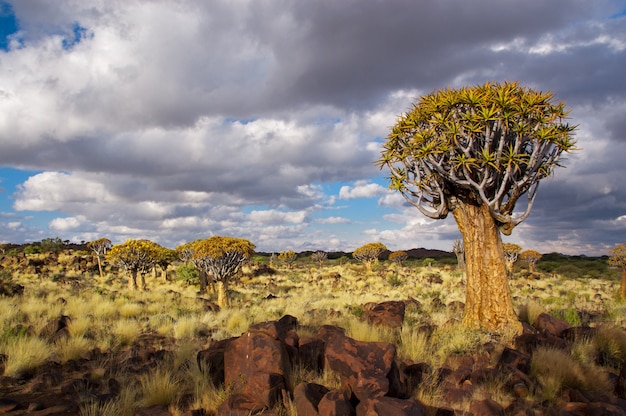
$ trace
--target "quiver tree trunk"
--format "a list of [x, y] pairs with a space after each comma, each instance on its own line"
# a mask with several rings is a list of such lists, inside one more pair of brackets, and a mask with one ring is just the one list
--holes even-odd
[[131, 269], [129, 272], [129, 281], [128, 285], [130, 290], [136, 290], [137, 288], [137, 270], [135, 269]]
[[217, 288], [217, 292], [218, 298], [217, 303], [220, 308], [225, 308], [229, 306], [229, 301], [227, 292], [228, 290], [228, 279], [222, 280], [217, 280], [216, 284]]
[[623, 269], [622, 279], [621, 282], [619, 292], [620, 297], [624, 299], [626, 299], [626, 269]]
[[98, 266], [100, 278], [103, 278], [103, 274], [102, 263], [100, 256], [98, 254], [97, 259]]
[[521, 333], [522, 327], [514, 311], [508, 281], [500, 232], [486, 205], [472, 205], [461, 202], [457, 202], [453, 212], [456, 221], [463, 237], [466, 273], [466, 298], [463, 322], [470, 327], [477, 327], [492, 331], [501, 332], [505, 330], [511, 330], [517, 333]]

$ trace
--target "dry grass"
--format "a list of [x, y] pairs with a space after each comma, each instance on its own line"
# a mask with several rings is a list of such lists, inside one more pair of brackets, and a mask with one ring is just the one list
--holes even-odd
[[51, 357], [51, 352], [48, 344], [43, 340], [37, 337], [29, 336], [20, 336], [16, 337], [12, 337], [0, 344], [0, 353], [6, 355], [5, 369], [4, 374], [10, 376], [16, 376], [20, 373], [34, 369], [46, 362]]
[[[12, 375], [37, 366], [48, 360], [52, 351], [62, 362], [80, 357], [94, 347], [123, 352], [145, 332], [173, 338], [173, 358], [139, 380], [129, 378], [122, 367], [116, 376], [125, 381], [123, 393], [117, 400], [101, 404], [84, 404], [80, 414], [132, 415], [137, 404], [163, 403], [175, 410], [182, 393], [191, 395], [192, 407], [214, 412], [229, 394], [224, 389], [214, 387], [197, 367], [195, 355], [212, 341], [243, 334], [251, 324], [280, 318], [284, 313], [296, 316], [304, 327], [298, 330], [299, 336], [312, 335], [316, 326], [334, 324], [344, 327], [353, 338], [364, 341], [381, 341], [395, 343], [400, 358], [427, 363], [435, 370], [451, 355], [460, 355], [479, 350], [484, 343], [493, 340], [489, 334], [464, 328], [459, 322], [461, 314], [444, 306], [451, 302], [464, 300], [464, 276], [457, 271], [408, 262], [401, 268], [382, 262], [370, 273], [364, 272], [362, 265], [344, 261], [326, 261], [322, 270], [315, 265], [297, 265], [291, 270], [279, 268], [277, 275], [253, 277], [247, 270], [240, 283], [231, 286], [234, 292], [232, 307], [216, 313], [205, 311], [196, 293], [198, 288], [147, 276], [148, 292], [131, 292], [127, 289], [124, 274], [85, 279], [83, 289], [76, 291], [34, 275], [21, 275], [14, 278], [27, 287], [22, 300], [0, 298], [0, 353], [7, 355], [5, 375]], [[540, 350], [533, 358], [533, 376], [540, 381], [541, 389], [533, 400], [555, 399], [562, 388], [569, 386], [592, 390], [606, 387], [606, 368], [616, 371], [623, 366], [626, 359], [626, 336], [621, 327], [626, 315], [626, 303], [613, 297], [618, 282], [600, 279], [565, 280], [557, 276], [543, 276], [540, 280], [512, 279], [511, 288], [521, 320], [532, 322], [542, 312], [553, 313], [570, 310], [592, 314], [599, 329], [595, 338], [574, 343], [571, 354]], [[356, 311], [365, 303], [410, 298], [417, 300], [422, 307], [408, 306], [402, 331], [394, 331], [373, 327], [359, 320]], [[31, 335], [61, 314], [72, 316], [69, 328], [71, 337], [54, 345]], [[415, 391], [415, 396], [427, 405], [444, 406], [441, 388], [431, 374]], [[290, 382], [308, 381], [334, 388], [340, 385], [339, 376], [330, 370], [320, 374], [294, 369]], [[490, 397], [501, 403], [510, 401], [500, 379], [494, 378], [476, 387], [475, 398]], [[278, 412], [282, 415], [295, 415], [293, 402]], [[440, 278], [442, 283], [429, 283], [433, 276]], [[215, 295], [204, 294], [203, 298], [215, 301]], [[339, 279], [328, 277], [332, 273], [341, 274]], [[508, 337], [496, 340], [506, 345]], [[435, 328], [432, 332], [424, 331], [422, 327]], [[277, 298], [265, 299], [270, 292]], [[102, 363], [102, 375], [108, 363]]]

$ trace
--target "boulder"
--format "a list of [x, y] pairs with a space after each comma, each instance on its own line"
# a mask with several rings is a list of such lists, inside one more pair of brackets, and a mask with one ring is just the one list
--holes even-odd
[[368, 303], [364, 305], [364, 310], [361, 319], [365, 320], [372, 325], [379, 326], [385, 326], [393, 329], [397, 328], [401, 328], [404, 320], [406, 306], [404, 302], [398, 301], [388, 301], [380, 303]]
[[319, 416], [318, 407], [321, 400], [329, 391], [329, 389], [321, 385], [313, 383], [301, 383], [294, 388], [293, 394], [298, 416]]
[[405, 400], [389, 397], [379, 397], [373, 399], [362, 401], [357, 405], [356, 410], [357, 416], [420, 416], [424, 414], [424, 409], [416, 400]]
[[199, 368], [211, 375], [211, 380], [214, 386], [219, 386], [225, 382], [224, 369], [224, 353], [229, 344], [237, 338], [234, 337], [214, 342], [210, 345], [208, 349], [204, 350], [198, 352], [196, 357]]
[[563, 332], [571, 327], [571, 325], [565, 321], [562, 320], [545, 313], [541, 313], [535, 320], [533, 323], [533, 326], [542, 333], [551, 335], [556, 337], [560, 337]]
[[318, 407], [319, 416], [356, 416], [356, 411], [350, 400], [349, 393], [344, 390], [335, 390], [327, 392], [320, 401]]
[[474, 416], [504, 416], [505, 414], [504, 408], [496, 402], [490, 399], [483, 400], [474, 400], [470, 403], [469, 410]]
[[224, 354], [224, 367], [225, 385], [234, 393], [227, 402], [228, 412], [243, 410], [253, 412], [271, 408], [281, 401], [286, 394], [290, 369], [290, 360], [285, 344], [278, 339], [282, 333], [281, 325], [275, 323], [257, 324], [240, 337], [227, 344]]
[[326, 362], [329, 367], [340, 375], [343, 385], [347, 385], [359, 400], [365, 400], [386, 395], [398, 397], [402, 394], [402, 383], [400, 382], [398, 366], [395, 362], [396, 354], [396, 349], [394, 345], [382, 342], [366, 342], [358, 341], [344, 335], [336, 335], [326, 344], [325, 356]]

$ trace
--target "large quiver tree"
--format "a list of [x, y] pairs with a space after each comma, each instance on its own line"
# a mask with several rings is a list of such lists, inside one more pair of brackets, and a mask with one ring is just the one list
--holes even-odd
[[[540, 180], [550, 175], [558, 163], [562, 153], [575, 149], [572, 134], [575, 127], [564, 122], [567, 115], [564, 103], [554, 103], [553, 93], [536, 91], [513, 83], [489, 83], [473, 87], [440, 90], [424, 96], [393, 126], [383, 150], [379, 164], [390, 169], [390, 187], [398, 191], [423, 214], [434, 219], [442, 219], [452, 212], [462, 234], [465, 251], [467, 286], [464, 323], [497, 331], [509, 328], [520, 331], [521, 326], [514, 312], [508, 285], [500, 232], [509, 235], [516, 226], [529, 216]], [[519, 198], [526, 193], [528, 198], [522, 213], [513, 213]]]

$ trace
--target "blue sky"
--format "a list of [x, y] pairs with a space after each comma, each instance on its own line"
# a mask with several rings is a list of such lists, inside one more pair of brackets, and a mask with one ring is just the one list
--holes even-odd
[[57, 1], [0, 1], [0, 242], [31, 242], [54, 236], [77, 241], [106, 237], [118, 243], [128, 238], [148, 238], [168, 246], [215, 234], [249, 238], [261, 251], [300, 250], [351, 250], [370, 241], [382, 241], [392, 250], [422, 247], [450, 250], [454, 239], [460, 236], [453, 219], [431, 221], [386, 188], [384, 174], [374, 164], [390, 126], [421, 95], [439, 88], [515, 79], [534, 88], [553, 91], [571, 110], [571, 122], [580, 125], [576, 138], [582, 150], [568, 158], [567, 167], [542, 183], [531, 216], [505, 239], [542, 252], [599, 255], [626, 239], [625, 135], [626, 87], [626, 2], [573, 0], [509, 2], [447, 0], [424, 2], [351, 0], [207, 2], [61, 0]]

